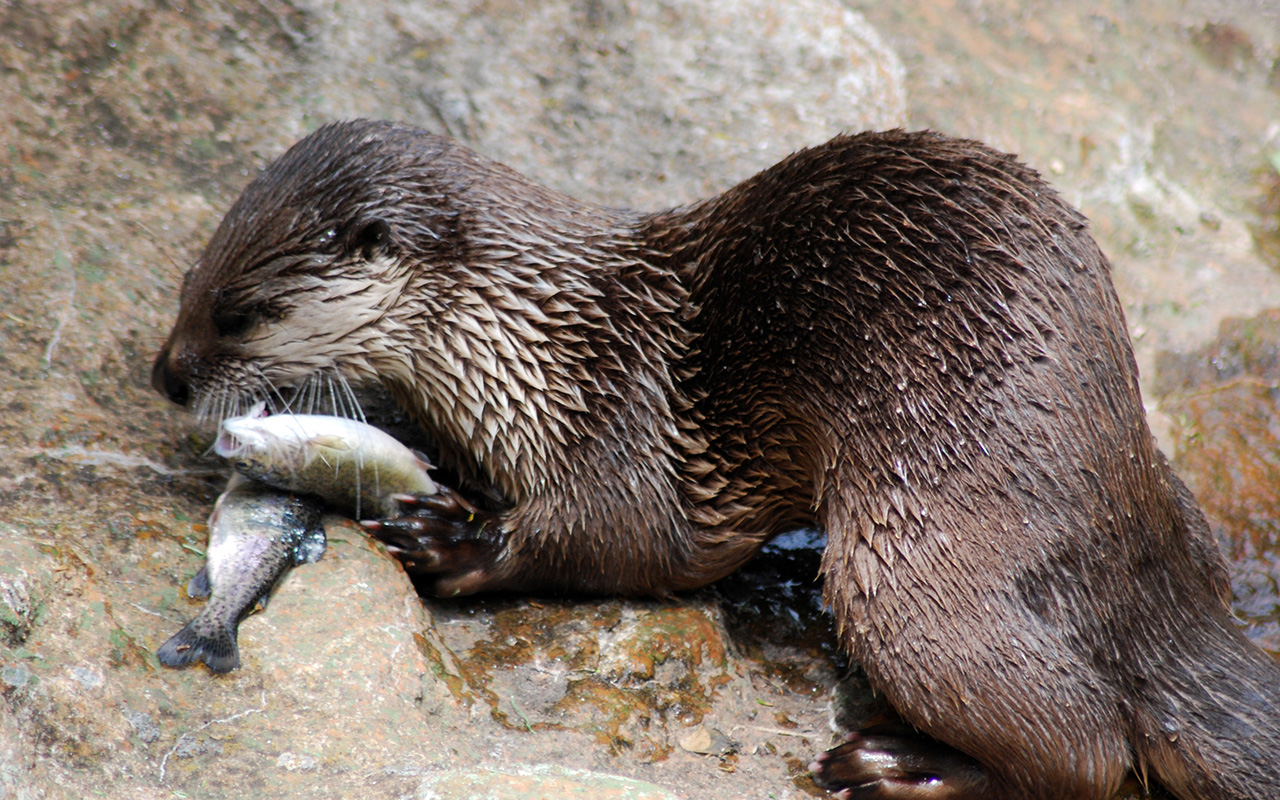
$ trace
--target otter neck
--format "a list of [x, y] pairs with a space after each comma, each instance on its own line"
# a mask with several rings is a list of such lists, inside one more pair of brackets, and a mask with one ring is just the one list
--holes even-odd
[[688, 406], [670, 372], [684, 343], [678, 317], [686, 297], [676, 277], [650, 261], [637, 231], [639, 217], [558, 198], [553, 202], [503, 207], [475, 205], [455, 263], [425, 265], [410, 277], [404, 296], [427, 300], [398, 306], [388, 314], [391, 331], [378, 373], [439, 438], [461, 472], [477, 472], [516, 504], [553, 485], [571, 481], [563, 451], [584, 447], [633, 451], [657, 457], [658, 482], [676, 485], [679, 455], [699, 446], [690, 442], [678, 421]]

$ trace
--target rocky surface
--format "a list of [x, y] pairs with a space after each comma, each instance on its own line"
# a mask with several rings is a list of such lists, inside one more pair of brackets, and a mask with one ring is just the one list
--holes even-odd
[[421, 602], [398, 565], [348, 522], [329, 518], [330, 551], [320, 563], [292, 571], [266, 610], [241, 626], [243, 669], [224, 677], [160, 668], [153, 651], [197, 609], [182, 589], [203, 558], [205, 518], [224, 476], [204, 454], [211, 435], [148, 390], [149, 363], [172, 319], [180, 276], [252, 172], [314, 126], [352, 114], [405, 119], [451, 134], [553, 186], [592, 200], [651, 209], [702, 197], [839, 130], [906, 124], [974, 136], [1023, 155], [1086, 211], [1115, 265], [1157, 430], [1202, 499], [1234, 556], [1240, 607], [1258, 641], [1280, 648], [1275, 473], [1279, 459], [1275, 362], [1280, 206], [1280, 26], [1267, 3], [1133, 0], [1081, 9], [1047, 2], [624, 2], [613, 0], [331, 4], [155, 5], [135, 0], [0, 5], [0, 284], [8, 294], [0, 318], [0, 798], [129, 797], [822, 797], [806, 775], [807, 759], [831, 742], [829, 702], [838, 693], [852, 709], [867, 699], [855, 680], [836, 689], [845, 666], [816, 603], [816, 547], [802, 535], [718, 586], [669, 603], [510, 597]]

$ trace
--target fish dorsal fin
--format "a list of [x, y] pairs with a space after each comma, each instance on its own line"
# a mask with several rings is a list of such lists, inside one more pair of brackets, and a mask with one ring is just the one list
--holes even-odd
[[428, 471], [434, 468], [434, 466], [430, 461], [426, 454], [416, 449], [410, 450], [421, 468]]

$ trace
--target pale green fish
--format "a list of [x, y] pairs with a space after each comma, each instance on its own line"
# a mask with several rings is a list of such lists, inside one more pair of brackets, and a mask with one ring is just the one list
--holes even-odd
[[438, 488], [427, 472], [431, 465], [424, 458], [385, 432], [361, 422], [340, 417], [283, 413], [267, 416], [260, 405], [244, 416], [224, 420], [214, 449], [217, 454], [230, 460], [238, 471], [258, 481], [285, 490], [320, 495], [329, 506], [358, 518], [364, 516], [391, 517], [399, 513], [394, 494], [435, 494]]

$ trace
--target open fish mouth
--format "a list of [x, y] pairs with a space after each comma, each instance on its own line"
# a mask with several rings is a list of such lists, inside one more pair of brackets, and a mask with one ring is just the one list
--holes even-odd
[[227, 429], [226, 425], [221, 425], [213, 450], [218, 456], [229, 459], [237, 458], [249, 449], [249, 445]]
[[263, 418], [269, 416], [265, 402], [258, 402], [243, 416], [230, 418], [222, 421], [213, 449], [218, 456], [234, 460], [262, 444], [262, 436], [249, 426], [237, 425], [241, 420], [249, 420]]

